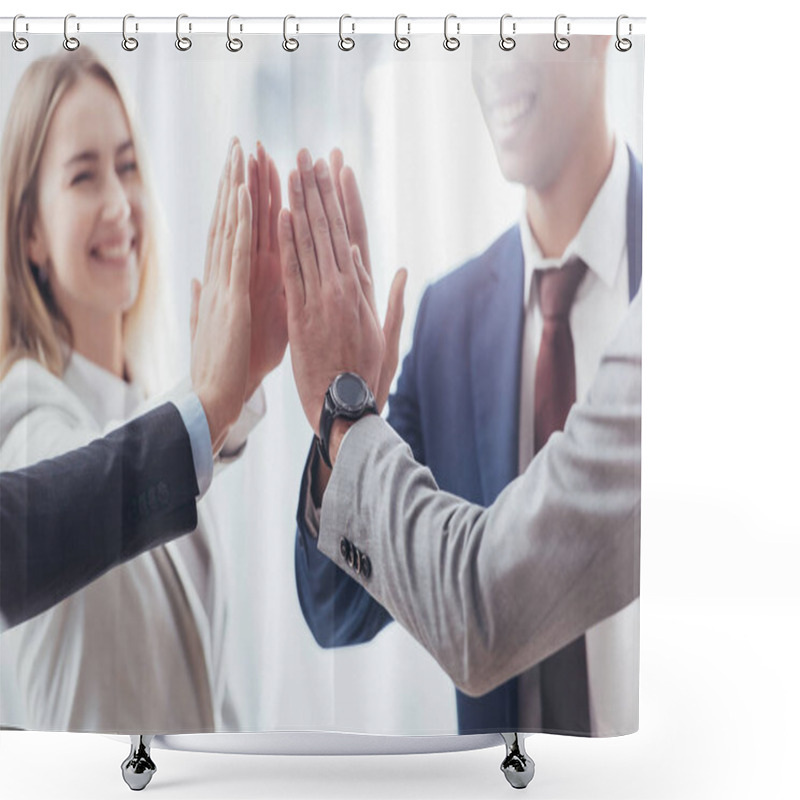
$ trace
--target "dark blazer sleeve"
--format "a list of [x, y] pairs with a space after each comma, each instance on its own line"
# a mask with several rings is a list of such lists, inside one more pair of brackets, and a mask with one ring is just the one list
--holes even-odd
[[179, 411], [169, 402], [87, 446], [21, 470], [0, 474], [0, 610], [7, 626], [13, 626], [40, 613], [123, 562], [196, 527], [197, 517], [195, 501], [198, 491], [190, 440]]
[[[364, 590], [362, 586], [336, 564], [318, 550], [316, 537], [310, 530], [308, 505], [310, 501], [309, 482], [318, 458], [315, 446], [312, 442], [302, 479], [296, 519], [295, 573], [298, 597], [305, 620], [315, 639], [321, 647], [330, 648], [363, 643], [370, 640], [393, 620], [392, 616]], [[423, 296], [417, 316], [412, 347], [404, 359], [396, 390], [389, 400], [388, 422], [411, 447], [417, 461], [424, 463], [423, 438], [417, 391], [417, 354], [423, 345], [425, 312], [429, 295], [429, 289]]]

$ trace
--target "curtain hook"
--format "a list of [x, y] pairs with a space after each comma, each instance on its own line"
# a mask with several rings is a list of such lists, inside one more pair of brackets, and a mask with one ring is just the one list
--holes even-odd
[[[353, 49], [355, 45], [355, 42], [353, 38], [343, 36], [343, 24], [346, 19], [352, 19], [351, 15], [345, 14], [339, 18], [339, 40], [338, 45], [341, 50], [345, 51], [349, 51]], [[355, 23], [351, 23], [353, 34], [355, 31]]]
[[[227, 37], [226, 48], [231, 52], [237, 52], [241, 50], [243, 46], [243, 41], [239, 38], [235, 38], [231, 36], [231, 25], [232, 21], [240, 18], [236, 15], [232, 15], [228, 17], [227, 24]], [[240, 24], [240, 31], [242, 30], [242, 26]]]
[[[553, 45], [556, 50], [560, 52], [566, 51], [570, 45], [570, 41], [565, 37], [559, 35], [558, 29], [559, 21], [562, 19], [567, 19], [567, 15], [560, 14], [555, 17], [554, 28], [554, 41]], [[567, 37], [570, 33], [570, 23], [567, 21], [566, 30]]]
[[[192, 41], [189, 37], [181, 35], [180, 28], [181, 19], [188, 19], [188, 14], [179, 14], [176, 19], [176, 38], [175, 47], [181, 51], [186, 51], [190, 49], [192, 45]], [[189, 31], [191, 31], [191, 23], [189, 23]]]
[[[399, 32], [399, 23], [401, 19], [407, 19], [406, 15], [402, 14], [395, 17], [395, 36], [394, 47], [399, 51], [405, 51], [409, 49], [411, 45], [410, 39], [406, 37], [400, 37]], [[410, 23], [407, 22], [407, 34], [410, 34]]]
[[[626, 52], [630, 50], [632, 46], [631, 40], [627, 38], [621, 38], [620, 33], [620, 25], [622, 20], [629, 19], [627, 15], [621, 15], [617, 18], [616, 27], [616, 39], [615, 46], [618, 51], [622, 52]], [[632, 35], [632, 26], [630, 22], [628, 24], [628, 35]]]
[[[63, 46], [67, 51], [76, 51], [80, 45], [80, 41], [75, 37], [69, 35], [68, 30], [68, 24], [70, 19], [76, 19], [76, 14], [67, 14], [64, 19], [64, 37]], [[76, 29], [79, 30], [79, 24], [76, 22]]]
[[[19, 19], [25, 19], [25, 15], [18, 14], [13, 18], [12, 33], [13, 37], [12, 42], [12, 46], [17, 52], [21, 52], [27, 49], [29, 45], [28, 39], [19, 36], [17, 32], [17, 24]], [[26, 31], [27, 29], [27, 22], [26, 24]]]
[[[502, 50], [507, 51], [513, 50], [516, 45], [515, 39], [511, 36], [506, 36], [504, 32], [504, 27], [506, 19], [512, 19], [512, 14], [504, 14], [500, 20], [500, 39], [499, 46]], [[512, 33], [516, 33], [516, 24], [512, 22]]]
[[[122, 40], [121, 45], [124, 50], [131, 52], [137, 49], [139, 44], [138, 39], [128, 36], [127, 31], [127, 24], [129, 19], [135, 19], [134, 15], [130, 14], [126, 14], [123, 18], [122, 27]], [[136, 23], [135, 28], [138, 32], [138, 23]]]
[[[449, 14], [445, 17], [444, 24], [444, 40], [443, 45], [445, 49], [451, 52], [457, 50], [460, 46], [460, 41], [456, 36], [450, 37], [448, 33], [449, 20], [458, 18], [455, 14]], [[456, 34], [460, 33], [460, 23], [456, 22]]]
[[[282, 44], [284, 50], [288, 52], [295, 52], [299, 47], [299, 42], [297, 38], [288, 38], [288, 24], [289, 20], [293, 20], [297, 17], [288, 14], [284, 19], [283, 28], [283, 36], [284, 40]], [[297, 25], [295, 30], [299, 31], [299, 25]]]

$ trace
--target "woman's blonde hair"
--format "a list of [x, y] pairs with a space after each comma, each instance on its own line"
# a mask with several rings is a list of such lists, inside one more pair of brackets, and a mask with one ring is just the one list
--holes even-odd
[[153, 342], [153, 325], [165, 322], [165, 315], [159, 311], [165, 300], [158, 267], [155, 205], [150, 191], [143, 148], [126, 98], [109, 69], [90, 48], [83, 46], [78, 50], [41, 58], [30, 65], [23, 75], [11, 100], [3, 137], [0, 158], [0, 251], [3, 265], [0, 286], [0, 379], [20, 358], [33, 358], [59, 378], [63, 375], [73, 344], [70, 322], [59, 307], [46, 279], [27, 256], [28, 245], [38, 213], [38, 180], [44, 146], [55, 111], [65, 94], [84, 77], [94, 77], [109, 86], [120, 99], [130, 130], [145, 195], [139, 259], [140, 275], [138, 294], [132, 306], [123, 316], [123, 335], [126, 368], [129, 376], [140, 382], [147, 393], [157, 391], [166, 341]]

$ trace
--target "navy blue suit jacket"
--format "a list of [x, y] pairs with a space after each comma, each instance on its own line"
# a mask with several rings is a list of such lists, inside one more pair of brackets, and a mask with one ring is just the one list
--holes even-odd
[[39, 614], [119, 564], [182, 533], [193, 531], [197, 524], [196, 499], [198, 489], [189, 436], [179, 411], [169, 402], [84, 447], [24, 469], [0, 474], [0, 611], [9, 628]]
[[[419, 306], [412, 346], [404, 361], [396, 392], [390, 399], [388, 421], [412, 448], [416, 460], [429, 467], [441, 489], [487, 507], [518, 474], [518, 432], [523, 311], [524, 263], [519, 228], [514, 225], [484, 252], [427, 289]], [[304, 616], [317, 642], [325, 648], [367, 642], [393, 618], [356, 582], [318, 551], [305, 523], [306, 478], [300, 494], [295, 564], [298, 595]], [[518, 730], [517, 680], [513, 679], [478, 699], [457, 692], [459, 731], [463, 734]], [[634, 298], [641, 281], [642, 166], [629, 151], [630, 173], [627, 201], [627, 238], [630, 298]]]

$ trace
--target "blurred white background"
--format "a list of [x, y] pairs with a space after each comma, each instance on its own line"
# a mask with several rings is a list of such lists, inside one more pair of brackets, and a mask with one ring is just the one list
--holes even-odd
[[[724, 3], [701, 12], [684, 0], [628, 6], [573, 0], [568, 8], [510, 2], [502, 9], [464, 0], [458, 8], [433, 1], [380, 10], [387, 14], [536, 15], [648, 16], [644, 132], [645, 194], [645, 403], [643, 488], [641, 731], [632, 738], [598, 741], [533, 736], [528, 746], [539, 767], [528, 792], [543, 798], [796, 797], [795, 756], [800, 695], [795, 675], [800, 611], [796, 575], [800, 554], [795, 494], [800, 423], [796, 414], [798, 259], [794, 242], [799, 131], [789, 96], [796, 64], [788, 36], [799, 26], [798, 11], [775, 2], [760, 3], [757, 14], [728, 16]], [[511, 792], [498, 770], [500, 749], [473, 753], [414, 757], [290, 758], [154, 753], [160, 770], [148, 790], [164, 797], [501, 797]], [[107, 797], [127, 791], [117, 769], [127, 748], [97, 736], [2, 732], [0, 738], [3, 795], [12, 798]], [[71, 10], [87, 15], [263, 14], [332, 15], [377, 13], [368, 2], [352, 2], [344, 9], [314, 1], [272, 10], [246, 1], [231, 9], [212, 2], [187, 9], [167, 0], [128, 7], [86, 1], [80, 10], [45, 1], [21, 13], [61, 16]], [[199, 191], [199, 168], [220, 162], [230, 130], [204, 134], [210, 152], [187, 156], [191, 131], [184, 130], [184, 143], [156, 172], [184, 175], [162, 191], [163, 206], [193, 208], [186, 220], [207, 224], [216, 167], [208, 179], [211, 193]], [[301, 421], [286, 362], [282, 374], [267, 382], [270, 416], [250, 445], [267, 456], [290, 440], [292, 430], [276, 430], [270, 419]], [[519, 198], [509, 192], [470, 241], [443, 234], [437, 239], [453, 250], [430, 254], [430, 272], [442, 271], [485, 245], [517, 213]], [[247, 545], [268, 568], [257, 582], [293, 581], [284, 545], [249, 529]], [[307, 630], [288, 606], [269, 609], [275, 623], [255, 645], [268, 660], [272, 644], [291, 631], [292, 646], [304, 653]], [[172, 242], [174, 258], [189, 272], [202, 262], [202, 239]], [[276, 476], [286, 483], [269, 489], [293, 502], [303, 453], [294, 446], [294, 462]], [[266, 502], [257, 512], [266, 530], [282, 530], [293, 514], [272, 517]], [[407, 291], [406, 338], [425, 276]], [[254, 111], [252, 131], [237, 130], [247, 144], [272, 123]], [[225, 74], [218, 74], [218, 120], [227, 118]], [[376, 720], [405, 711], [381, 707], [393, 698], [376, 696]], [[289, 693], [269, 708], [279, 717], [293, 707]], [[428, 226], [447, 222], [419, 220], [421, 242], [436, 240]], [[409, 680], [420, 670], [436, 670], [417, 653]], [[400, 248], [414, 246], [396, 231], [382, 231]], [[405, 648], [396, 625], [382, 636]], [[300, 686], [330, 700], [330, 686]], [[313, 140], [312, 153], [322, 153], [334, 142]], [[185, 94], [209, 84], [191, 76]], [[450, 691], [430, 692], [432, 704], [452, 696]], [[346, 699], [337, 693], [335, 714], [346, 713]], [[230, 470], [230, 482], [257, 479]], [[292, 153], [275, 154], [284, 172]], [[371, 220], [376, 244], [382, 221]], [[431, 706], [430, 713], [446, 715], [452, 710]], [[284, 680], [265, 672], [257, 681]], [[491, 152], [481, 162], [494, 169]]]

